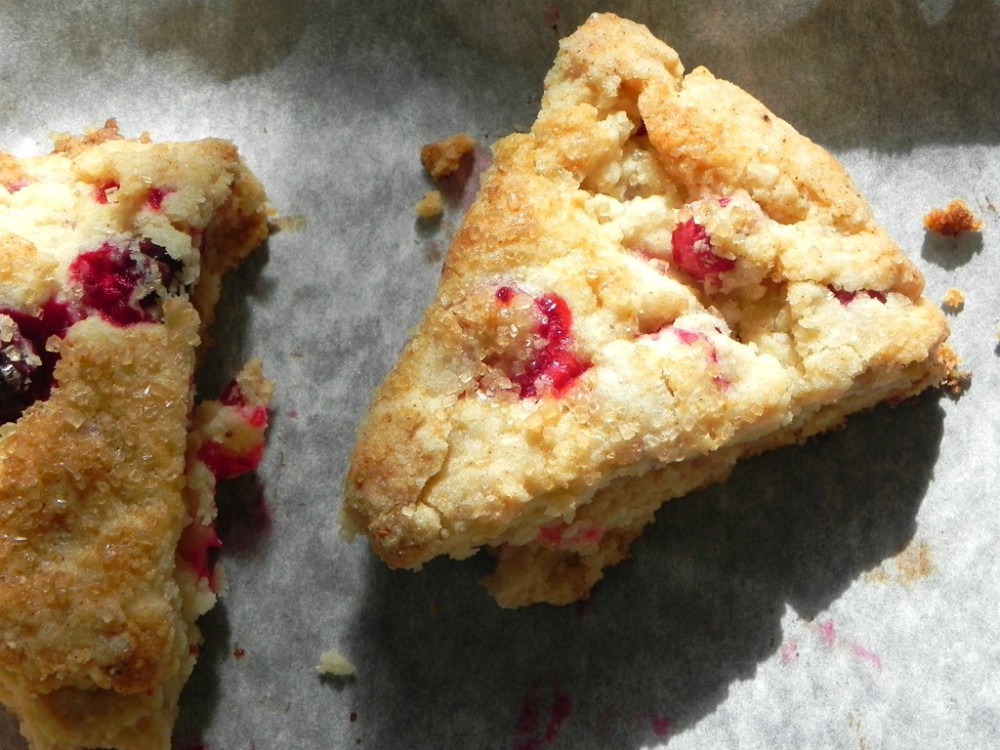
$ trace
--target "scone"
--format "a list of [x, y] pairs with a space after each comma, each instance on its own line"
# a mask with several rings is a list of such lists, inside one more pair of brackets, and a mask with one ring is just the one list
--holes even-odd
[[532, 132], [508, 136], [495, 145], [493, 165], [446, 258], [436, 298], [375, 397], [361, 426], [346, 481], [342, 518], [348, 533], [362, 531], [389, 566], [415, 569], [438, 554], [462, 558], [491, 547], [499, 563], [485, 585], [501, 606], [584, 599], [606, 566], [619, 562], [661, 503], [726, 478], [738, 459], [841, 426], [849, 413], [912, 396], [942, 380], [954, 360], [942, 312], [922, 296], [923, 276], [873, 219], [871, 210], [839, 163], [744, 91], [699, 67], [685, 76], [676, 53], [641, 26], [611, 15], [595, 15], [561, 44]]
[[194, 367], [219, 294], [220, 278], [266, 238], [268, 208], [263, 190], [229, 142], [158, 143], [122, 139], [113, 120], [104, 126], [81, 137], [57, 136], [51, 155], [20, 159], [0, 153], [0, 699], [16, 716], [32, 750], [124, 749], [168, 750], [180, 692], [192, 669], [202, 639], [194, 620], [212, 606], [219, 583], [210, 550], [220, 544], [214, 530], [216, 480], [254, 469], [260, 459], [271, 389], [256, 361], [248, 365], [218, 401], [193, 406]]

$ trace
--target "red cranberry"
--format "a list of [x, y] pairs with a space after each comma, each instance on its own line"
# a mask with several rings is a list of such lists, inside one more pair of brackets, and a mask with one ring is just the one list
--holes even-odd
[[109, 201], [109, 193], [118, 190], [120, 186], [117, 181], [109, 180], [95, 187], [95, 198], [96, 202], [102, 205], [107, 205]]
[[0, 423], [15, 421], [31, 403], [48, 398], [54, 383], [53, 375], [58, 355], [47, 350], [45, 344], [53, 336], [63, 336], [74, 320], [69, 307], [66, 303], [50, 300], [43, 305], [39, 314], [34, 316], [7, 309], [0, 310], [0, 314], [6, 315], [14, 321], [15, 330], [9, 340], [0, 341]]
[[170, 256], [164, 248], [147, 239], [133, 240], [121, 247], [106, 241], [99, 249], [79, 255], [70, 266], [70, 277], [82, 286], [81, 305], [97, 312], [107, 321], [122, 326], [153, 320], [153, 311], [160, 299], [160, 287], [170, 296], [179, 292], [179, 274], [183, 264]]
[[714, 253], [711, 241], [705, 229], [692, 218], [679, 224], [672, 233], [672, 261], [680, 268], [696, 279], [716, 279], [722, 273], [733, 269], [736, 264], [734, 260], [722, 257]]
[[850, 291], [836, 288], [830, 284], [828, 288], [842, 305], [846, 306], [856, 298], [858, 294], [864, 294], [885, 305], [887, 298], [885, 294], [875, 290], [863, 289], [855, 291]]
[[589, 365], [581, 361], [571, 350], [570, 331], [572, 323], [572, 314], [564, 299], [556, 294], [550, 293], [535, 299], [535, 306], [542, 318], [536, 333], [547, 342], [527, 364], [523, 373], [513, 378], [522, 398], [535, 398], [547, 384], [556, 395], [561, 394], [580, 375], [588, 369]]

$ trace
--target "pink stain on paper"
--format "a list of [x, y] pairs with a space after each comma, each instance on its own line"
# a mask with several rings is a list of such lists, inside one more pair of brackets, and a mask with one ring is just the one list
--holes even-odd
[[556, 738], [564, 723], [572, 713], [574, 707], [572, 698], [557, 685], [553, 687], [551, 705], [543, 709], [542, 700], [539, 694], [540, 684], [536, 679], [530, 686], [522, 700], [516, 726], [517, 739], [514, 750], [538, 750], [552, 743]]
[[780, 648], [780, 654], [783, 662], [788, 663], [798, 659], [799, 655], [798, 645], [793, 641], [783, 642]]
[[[838, 640], [856, 656], [867, 662], [877, 670], [881, 670], [882, 662], [878, 654], [859, 644], [844, 640], [839, 638], [835, 625], [830, 618], [817, 624], [820, 641], [825, 646], [831, 648], [837, 644]], [[784, 646], [781, 654], [784, 659]]]
[[877, 670], [881, 670], [882, 665], [880, 657], [878, 655], [864, 647], [853, 643], [851, 647], [853, 653], [857, 656], [867, 661]]
[[824, 646], [831, 647], [836, 644], [837, 634], [835, 626], [832, 620], [826, 620], [818, 624], [821, 642]]

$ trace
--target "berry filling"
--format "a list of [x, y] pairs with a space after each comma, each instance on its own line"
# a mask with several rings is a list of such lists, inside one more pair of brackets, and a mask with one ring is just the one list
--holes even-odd
[[[571, 336], [572, 314], [565, 300], [556, 293], [548, 293], [533, 299], [534, 323], [533, 340], [526, 360], [509, 362], [505, 364], [506, 375], [515, 386], [521, 398], [535, 398], [545, 393], [561, 394], [590, 366], [574, 354]], [[497, 289], [495, 295], [498, 305], [509, 306], [520, 292], [511, 287], [504, 286]]]
[[178, 295], [180, 288], [179, 275], [182, 268], [181, 262], [171, 257], [164, 248], [147, 239], [133, 239], [123, 247], [106, 242], [99, 249], [79, 255], [70, 266], [70, 278], [82, 287], [81, 304], [99, 313], [106, 321], [121, 326], [154, 320], [158, 317], [157, 303], [164, 297]]
[[850, 291], [836, 288], [828, 284], [828, 288], [838, 301], [845, 306], [852, 302], [859, 294], [863, 294], [883, 304], [888, 300], [884, 293], [875, 290], [863, 289], [855, 291]]
[[720, 274], [733, 269], [736, 264], [735, 260], [720, 256], [715, 253], [709, 237], [705, 229], [692, 218], [680, 223], [674, 230], [671, 237], [672, 253], [673, 262], [681, 269], [698, 280], [716, 280]]
[[[17, 420], [28, 406], [35, 401], [47, 398], [54, 384], [54, 370], [58, 355], [47, 350], [45, 345], [50, 337], [63, 335], [74, 320], [67, 304], [51, 300], [41, 307], [40, 315], [34, 316], [11, 310], [0, 310], [0, 333], [0, 424]], [[4, 319], [11, 321], [5, 326]]]

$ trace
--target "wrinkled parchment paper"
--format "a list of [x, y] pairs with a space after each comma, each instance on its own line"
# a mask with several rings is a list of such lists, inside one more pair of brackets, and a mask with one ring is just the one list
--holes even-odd
[[[148, 130], [155, 139], [230, 138], [262, 179], [286, 226], [228, 282], [220, 312], [214, 364], [200, 386], [213, 396], [246, 358], [259, 355], [278, 384], [268, 451], [257, 479], [228, 486], [220, 500], [228, 597], [203, 622], [209, 645], [184, 695], [174, 748], [223, 750], [637, 748], [963, 748], [995, 746], [1000, 739], [1000, 511], [998, 505], [1000, 270], [1000, 6], [993, 0], [818, 0], [585, 3], [561, 2], [190, 0], [143, 2], [6, 0], [0, 7], [0, 145], [20, 153], [45, 149], [50, 131], [77, 131], [115, 115], [127, 135]], [[955, 345], [974, 379], [960, 399], [935, 395], [854, 418], [847, 430], [746, 462], [726, 485], [671, 503], [585, 606], [500, 611], [476, 582], [485, 561], [436, 561], [419, 574], [388, 571], [362, 543], [341, 541], [335, 517], [356, 422], [434, 290], [443, 252], [461, 217], [460, 203], [448, 203], [440, 222], [417, 222], [412, 206], [431, 186], [417, 159], [421, 144], [463, 130], [485, 148], [505, 133], [530, 127], [558, 39], [600, 8], [646, 23], [679, 51], [688, 69], [700, 64], [741, 85], [842, 159], [890, 232], [925, 271], [932, 300], [953, 286], [965, 292], [965, 306], [949, 312]], [[924, 234], [922, 215], [961, 196], [984, 221], [983, 232], [954, 239]], [[333, 649], [357, 665], [354, 677], [322, 680], [314, 670], [322, 651]], [[25, 750], [14, 720], [0, 711], [0, 749]]]

